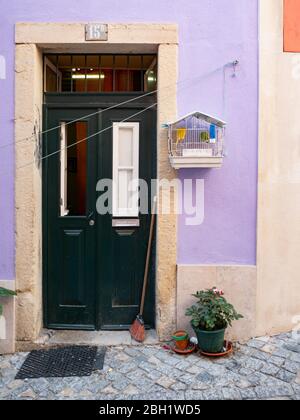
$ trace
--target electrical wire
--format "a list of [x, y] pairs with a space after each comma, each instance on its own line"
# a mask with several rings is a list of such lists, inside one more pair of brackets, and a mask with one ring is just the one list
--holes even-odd
[[[105, 109], [88, 114], [74, 120], [65, 123], [68, 125], [80, 121], [89, 117], [99, 114], [99, 115], [110, 110], [114, 109], [118, 107], [135, 101], [156, 93], [158, 93], [158, 89], [155, 90], [119, 103]], [[39, 133], [34, 133], [30, 136], [26, 137], [22, 139], [1, 145], [0, 146], [0, 150], [7, 147], [32, 139], [36, 139], [36, 136], [40, 136], [49, 132], [56, 130], [60, 128], [60, 126], [58, 126], [42, 131], [37, 132]], [[199, 76], [194, 78], [190, 78], [177, 82], [176, 85], [178, 85], [190, 81], [198, 80], [204, 76]], [[216, 71], [222, 68], [224, 69], [229, 66], [234, 66], [234, 69], [238, 63], [237, 59], [236, 61], [227, 63], [221, 67], [216, 69]], [[161, 91], [168, 88], [173, 85], [168, 85], [159, 89]]]
[[[113, 125], [110, 126], [105, 128], [99, 131], [94, 133], [91, 135], [69, 145], [65, 147], [55, 151], [47, 155], [40, 157], [40, 158], [33, 161], [27, 163], [16, 168], [16, 170], [18, 170], [32, 165], [38, 163], [42, 161], [58, 154], [65, 150], [66, 150], [90, 139], [107, 131], [113, 128]], [[155, 103], [150, 106], [146, 108], [142, 109], [142, 110], [126, 118], [119, 122], [117, 123], [122, 123], [127, 121], [135, 117], [152, 108], [158, 104], [156, 103]]]
[[[155, 90], [131, 99], [121, 102], [110, 107], [105, 109], [88, 114], [74, 120], [65, 123], [66, 126], [90, 117], [113, 109], [126, 104], [137, 100], [156, 93], [159, 91]], [[60, 126], [56, 126], [49, 129], [32, 134], [32, 135], [19, 140], [4, 144], [5, 145], [0, 145], [0, 149], [26, 141], [36, 138], [36, 136], [40, 136], [49, 132], [56, 130], [60, 128]]]
[[[88, 140], [114, 127], [111, 125], [85, 138], [73, 143], [65, 148], [62, 148], [45, 156], [39, 158], [20, 166], [16, 167], [16, 171], [38, 163], [50, 157], [58, 154], [62, 151]], [[148, 93], [114, 105], [111, 107], [95, 112], [74, 120], [67, 122], [66, 125], [74, 123], [84, 119], [90, 116], [96, 115], [122, 105], [152, 94], [158, 92], [158, 90], [153, 91]], [[17, 144], [17, 143], [55, 130], [61, 127], [60, 125], [50, 129], [34, 134], [30, 137], [22, 139], [17, 142], [13, 142], [9, 144]], [[124, 119], [119, 123], [125, 122], [136, 116], [141, 114], [146, 111], [152, 108], [158, 104], [156, 101], [155, 103], [144, 109]], [[195, 78], [192, 78], [176, 83], [176, 85], [189, 81], [194, 81], [195, 79], [199, 79], [199, 77]], [[230, 65], [234, 65], [234, 63], [229, 63], [223, 66], [224, 67]], [[160, 90], [168, 88], [166, 86], [160, 89]], [[1, 173], [0, 176], [4, 175], [6, 173]], [[169, 95], [164, 98], [165, 99], [171, 95]], [[177, 89], [179, 90], [183, 88]]]

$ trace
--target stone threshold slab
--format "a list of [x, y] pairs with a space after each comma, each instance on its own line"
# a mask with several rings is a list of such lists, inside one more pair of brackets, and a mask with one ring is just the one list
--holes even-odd
[[[84, 345], [107, 346], [114, 346], [127, 345], [135, 346], [142, 345], [131, 338], [129, 331], [81, 331], [59, 330], [50, 330], [44, 329], [42, 332], [40, 337], [32, 345], [35, 347], [43, 346], [72, 345]], [[154, 345], [160, 343], [155, 330], [148, 330], [146, 333], [146, 339], [143, 345]]]

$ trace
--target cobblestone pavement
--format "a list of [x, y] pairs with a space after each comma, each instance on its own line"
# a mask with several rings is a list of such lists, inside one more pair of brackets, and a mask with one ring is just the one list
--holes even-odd
[[228, 400], [251, 399], [300, 399], [300, 342], [293, 340], [291, 334], [285, 334], [271, 338], [263, 338], [251, 340], [245, 345], [238, 345], [234, 355], [228, 358], [215, 360], [206, 359], [196, 354], [184, 357], [171, 353], [159, 346], [131, 347], [133, 346], [112, 347], [107, 350], [104, 369], [84, 378], [66, 378], [34, 379], [22, 381], [14, 379], [17, 370], [22, 364], [27, 354], [23, 353], [0, 357], [0, 399], [82, 399], [115, 400], [130, 399], [139, 400], [154, 400], [177, 399], [193, 400], [224, 399]]

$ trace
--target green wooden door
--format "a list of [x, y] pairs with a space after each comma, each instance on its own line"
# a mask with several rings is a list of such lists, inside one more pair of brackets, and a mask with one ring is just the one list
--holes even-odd
[[[45, 129], [60, 127], [44, 135], [43, 156], [50, 155], [43, 163], [43, 260], [44, 282], [44, 315], [45, 325], [49, 328], [78, 329], [126, 329], [130, 325], [138, 311], [143, 275], [150, 221], [150, 214], [138, 214], [139, 226], [128, 228], [121, 227], [119, 222], [125, 218], [115, 218], [113, 214], [97, 214], [96, 203], [102, 192], [96, 191], [97, 182], [102, 179], [113, 179], [113, 130], [109, 129], [95, 136], [94, 134], [124, 120], [143, 109], [146, 105], [140, 104], [135, 108], [114, 109], [101, 113], [97, 112], [112, 104], [112, 97], [99, 99], [94, 97], [90, 100], [85, 96], [85, 104], [75, 104], [72, 96], [60, 98], [49, 95], [48, 103], [45, 107]], [[149, 109], [131, 120], [138, 124], [139, 138], [139, 177], [149, 184], [156, 173], [156, 112]], [[154, 311], [155, 271], [155, 247], [153, 247], [145, 312], [145, 319], [148, 326], [153, 327], [155, 320]], [[120, 102], [120, 98], [115, 97], [115, 101]], [[149, 208], [151, 202], [149, 189]]]

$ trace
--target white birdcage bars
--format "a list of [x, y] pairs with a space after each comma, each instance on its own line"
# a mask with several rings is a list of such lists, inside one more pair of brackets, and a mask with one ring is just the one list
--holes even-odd
[[176, 168], [185, 167], [220, 167], [222, 164], [224, 153], [225, 122], [212, 116], [199, 112], [193, 112], [171, 123], [167, 124], [168, 130], [168, 145], [171, 164]]

